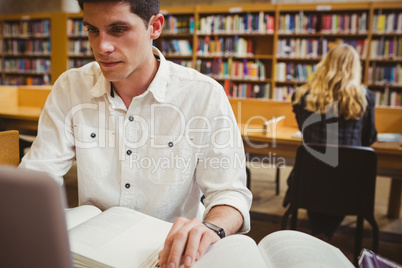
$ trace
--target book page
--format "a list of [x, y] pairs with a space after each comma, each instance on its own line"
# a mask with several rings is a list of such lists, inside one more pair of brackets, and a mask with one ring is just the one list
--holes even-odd
[[229, 267], [233, 268], [256, 267], [260, 268], [267, 267], [262, 257], [254, 240], [246, 235], [237, 234], [226, 237], [211, 245], [203, 257], [194, 264], [192, 268], [216, 268]]
[[258, 245], [262, 255], [269, 267], [307, 268], [316, 267], [324, 267], [331, 268], [348, 267], [353, 268], [353, 265], [339, 249], [319, 239], [305, 233], [289, 230], [282, 230], [269, 234], [260, 241]]
[[65, 212], [67, 224], [67, 229], [69, 230], [78, 225], [101, 213], [102, 211], [98, 208], [94, 206], [88, 205], [84, 205], [78, 207], [66, 209]]
[[163, 245], [166, 237], [173, 223], [166, 222], [127, 208], [119, 207], [113, 207], [77, 226], [69, 231], [70, 244], [74, 259], [74, 264], [80, 267], [93, 267], [93, 265], [100, 266], [99, 263], [106, 267], [132, 267], [130, 268], [142, 267], [147, 263], [151, 262], [150, 258], [155, 258]]

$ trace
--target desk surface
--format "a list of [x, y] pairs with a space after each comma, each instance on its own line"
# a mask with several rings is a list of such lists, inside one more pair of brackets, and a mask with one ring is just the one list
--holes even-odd
[[30, 120], [35, 121], [37, 122], [41, 113], [42, 109], [38, 107], [30, 106], [16, 106], [12, 107], [5, 107], [7, 108], [0, 107], [0, 118], [5, 118], [21, 120]]
[[[298, 132], [298, 128], [288, 127], [280, 127], [275, 131], [269, 131], [265, 134], [262, 129], [254, 126], [245, 127], [243, 124], [240, 128], [242, 137], [245, 142], [246, 151], [257, 153], [259, 151], [264, 154], [268, 151], [273, 151], [278, 154], [282, 154], [285, 158], [295, 154], [297, 148], [301, 143], [301, 138], [293, 136]], [[387, 168], [399, 170], [402, 177], [402, 149], [401, 144], [384, 142], [375, 142], [371, 147], [375, 149], [378, 157], [378, 167], [383, 168]]]

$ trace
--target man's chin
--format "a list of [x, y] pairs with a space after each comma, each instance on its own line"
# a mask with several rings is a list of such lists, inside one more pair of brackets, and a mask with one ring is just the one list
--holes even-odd
[[124, 76], [122, 74], [115, 71], [108, 71], [101, 68], [102, 73], [105, 78], [109, 81], [114, 82], [120, 81], [120, 80], [124, 79]]

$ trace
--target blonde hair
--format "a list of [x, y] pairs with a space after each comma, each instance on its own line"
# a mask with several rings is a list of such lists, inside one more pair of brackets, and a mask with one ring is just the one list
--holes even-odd
[[[311, 80], [299, 88], [296, 92], [294, 104], [300, 103], [303, 96], [308, 92], [305, 98], [306, 104], [306, 110], [313, 112], [318, 111], [325, 114], [325, 107], [337, 101], [339, 102], [339, 115], [347, 119], [359, 119], [364, 113], [367, 105], [366, 94], [366, 89], [361, 84], [361, 68], [359, 56], [355, 49], [351, 46], [346, 44], [340, 44], [333, 47], [317, 66], [316, 70], [313, 75]], [[334, 105], [334, 109], [338, 108]]]

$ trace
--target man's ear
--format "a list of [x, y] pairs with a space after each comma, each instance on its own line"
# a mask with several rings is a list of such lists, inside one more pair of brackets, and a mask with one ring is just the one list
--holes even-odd
[[150, 20], [150, 25], [149, 23], [150, 31], [150, 36], [152, 40], [154, 40], [158, 38], [161, 34], [164, 21], [164, 18], [162, 14], [156, 14], [158, 15], [154, 15]]

